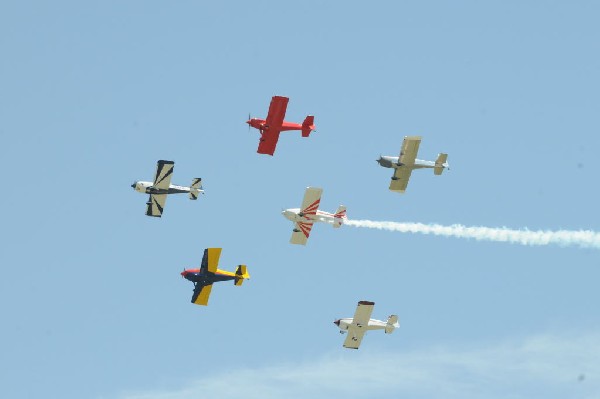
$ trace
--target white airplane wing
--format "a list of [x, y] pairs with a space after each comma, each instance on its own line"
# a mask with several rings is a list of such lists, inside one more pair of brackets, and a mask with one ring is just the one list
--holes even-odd
[[365, 333], [367, 329], [349, 329], [345, 340], [343, 344], [343, 348], [358, 349], [361, 343]]
[[353, 325], [367, 327], [373, 310], [374, 302], [366, 301], [358, 301], [358, 305], [353, 318]]
[[166, 200], [168, 194], [151, 194], [147, 203], [145, 204], [147, 205], [146, 216], [161, 217]]
[[363, 337], [367, 330], [369, 322], [374, 306], [374, 302], [366, 301], [359, 301], [354, 315], [352, 324], [349, 328], [347, 337], [344, 342], [343, 346], [346, 348], [358, 349]]
[[174, 167], [174, 162], [172, 161], [159, 160], [157, 163], [157, 168], [156, 172], [153, 186], [158, 189], [163, 189], [165, 190], [169, 188], [172, 175]]
[[399, 159], [399, 163], [409, 166], [413, 166], [416, 158], [421, 140], [421, 136], [405, 136], [402, 147]]
[[412, 171], [412, 166], [414, 166], [419, 147], [421, 140], [421, 136], [405, 136], [399, 158], [399, 163], [403, 165], [399, 168], [394, 170], [394, 174], [390, 183], [389, 190], [397, 192], [404, 193], [408, 184]]
[[320, 202], [321, 195], [323, 190], [321, 188], [307, 187], [302, 203], [301, 208], [301, 213], [305, 214], [309, 214], [316, 215]]
[[407, 187], [412, 171], [412, 169], [408, 167], [401, 167], [394, 170], [394, 174], [392, 178], [390, 183], [389, 190], [401, 193], [404, 193]]
[[313, 223], [296, 223], [289, 243], [293, 244], [306, 245], [311, 230], [313, 226]]

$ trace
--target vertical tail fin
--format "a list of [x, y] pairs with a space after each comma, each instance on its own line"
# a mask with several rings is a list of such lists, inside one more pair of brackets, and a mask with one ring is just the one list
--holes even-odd
[[244, 280], [245, 279], [249, 279], [250, 277], [249, 272], [248, 274], [246, 265], [239, 265], [236, 270], [235, 274], [236, 276], [234, 282], [235, 286], [241, 286]]
[[388, 318], [385, 329], [385, 333], [388, 334], [392, 333], [395, 329], [399, 327], [398, 319], [398, 315], [390, 315]]
[[194, 178], [190, 187], [189, 198], [191, 200], [195, 200], [199, 197], [197, 196], [201, 193], [204, 193], [202, 189], [202, 179], [200, 178]]
[[311, 132], [316, 129], [315, 125], [314, 124], [314, 116], [310, 115], [305, 118], [305, 119], [302, 125], [302, 137], [308, 137]]
[[445, 168], [449, 168], [447, 161], [448, 154], [444, 153], [439, 153], [437, 159], [435, 163], [434, 172], [435, 175], [441, 175], [444, 169]]
[[347, 218], [346, 213], [346, 208], [344, 205], [340, 205], [336, 211], [336, 212], [334, 216], [334, 222], [333, 227], [335, 228], [339, 228]]

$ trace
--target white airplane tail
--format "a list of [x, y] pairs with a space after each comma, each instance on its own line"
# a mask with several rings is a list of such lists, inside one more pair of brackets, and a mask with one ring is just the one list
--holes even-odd
[[395, 329], [399, 327], [398, 319], [398, 315], [390, 315], [388, 318], [385, 329], [385, 333], [387, 334], [391, 334]]
[[435, 175], [441, 175], [444, 169], [445, 168], [449, 168], [447, 161], [448, 154], [444, 153], [440, 153], [435, 163], [434, 172]]
[[189, 198], [191, 200], [197, 200], [199, 193], [203, 193], [202, 188], [201, 178], [194, 178], [190, 187]]
[[336, 228], [340, 228], [343, 223], [346, 218], [347, 220], [346, 212], [346, 208], [344, 205], [340, 205], [337, 210], [334, 216], [334, 222], [333, 227]]

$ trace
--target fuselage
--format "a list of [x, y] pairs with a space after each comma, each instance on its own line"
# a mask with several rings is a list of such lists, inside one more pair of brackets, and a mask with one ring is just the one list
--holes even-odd
[[[382, 167], [391, 168], [397, 169], [403, 167], [409, 167], [413, 169], [428, 168], [435, 168], [436, 164], [434, 161], [428, 161], [424, 160], [416, 159], [414, 165], [409, 166], [399, 163], [399, 157], [389, 156], [381, 156], [377, 161]], [[447, 167], [446, 162], [441, 166]]]
[[174, 185], [169, 185], [169, 189], [159, 189], [154, 187], [152, 182], [142, 181], [137, 181], [130, 186], [136, 191], [141, 193], [152, 194], [168, 194], [185, 193], [189, 193], [190, 189], [189, 187]]
[[361, 325], [353, 325], [353, 318], [342, 318], [344, 319], [339, 319], [333, 322], [340, 328], [341, 331], [347, 331], [355, 328], [359, 329], [374, 330], [385, 329], [387, 325], [387, 322], [382, 321], [374, 319], [370, 319], [367, 326]]
[[184, 278], [195, 283], [207, 284], [211, 284], [214, 282], [234, 280], [236, 277], [235, 273], [222, 270], [218, 269], [215, 273], [205, 272], [201, 272], [200, 269], [190, 269], [182, 271], [181, 274]]
[[282, 211], [282, 215], [289, 220], [296, 223], [305, 223], [322, 222], [332, 224], [334, 224], [335, 220], [335, 215], [330, 213], [318, 210], [317, 209], [316, 214], [302, 214], [300, 208], [290, 208]]
[[[252, 127], [261, 131], [265, 131], [269, 129], [269, 127], [266, 123], [266, 120], [259, 119], [253, 118], [245, 122]], [[301, 124], [283, 121], [280, 131], [299, 130], [303, 130], [303, 126]]]

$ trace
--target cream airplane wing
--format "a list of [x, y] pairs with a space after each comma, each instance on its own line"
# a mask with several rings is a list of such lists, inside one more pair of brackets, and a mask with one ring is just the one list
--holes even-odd
[[292, 244], [306, 245], [311, 230], [313, 226], [313, 223], [309, 223], [297, 222], [294, 227], [290, 242]]
[[323, 191], [321, 188], [307, 187], [302, 203], [300, 211], [303, 214], [316, 215], [316, 213], [320, 204], [320, 199]]
[[412, 169], [407, 167], [399, 167], [401, 168], [394, 169], [394, 173], [391, 179], [389, 190], [401, 193], [404, 193], [407, 187], [412, 171]]
[[353, 325], [361, 327], [367, 327], [374, 307], [374, 302], [366, 301], [359, 301], [353, 319]]
[[164, 206], [167, 198], [167, 194], [151, 194], [147, 203], [146, 202], [147, 207], [146, 214], [147, 216], [160, 217], [162, 216]]
[[405, 136], [402, 146], [401, 152], [399, 158], [399, 162], [404, 165], [409, 166], [413, 166], [417, 155], [421, 140], [421, 136]]
[[412, 171], [412, 166], [414, 166], [421, 140], [421, 136], [405, 136], [399, 158], [400, 167], [395, 169], [390, 183], [389, 190], [397, 192], [404, 193], [408, 184]]
[[348, 329], [348, 334], [343, 345], [345, 348], [358, 349], [368, 327], [369, 322], [374, 306], [374, 302], [366, 301], [359, 301], [354, 315], [352, 324]]
[[361, 343], [363, 338], [366, 331], [366, 329], [363, 329], [359, 330], [349, 330], [343, 345], [344, 348], [354, 349], [358, 349]]
[[158, 189], [165, 190], [169, 188], [172, 175], [174, 167], [174, 162], [172, 161], [159, 160], [157, 163], [157, 168], [154, 181], [153, 187]]

